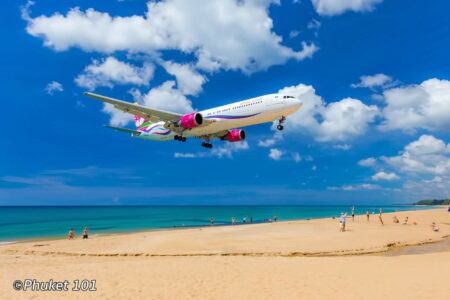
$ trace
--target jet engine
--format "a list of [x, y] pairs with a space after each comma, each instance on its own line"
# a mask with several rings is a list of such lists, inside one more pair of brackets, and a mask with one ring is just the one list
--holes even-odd
[[224, 139], [230, 142], [236, 142], [244, 140], [246, 136], [246, 132], [244, 130], [240, 129], [234, 129], [230, 131], [229, 131], [227, 135], [225, 135]]
[[194, 112], [189, 114], [184, 115], [181, 117], [179, 122], [180, 126], [184, 128], [185, 129], [189, 129], [194, 128], [198, 126], [202, 125], [203, 121], [203, 116], [199, 113]]

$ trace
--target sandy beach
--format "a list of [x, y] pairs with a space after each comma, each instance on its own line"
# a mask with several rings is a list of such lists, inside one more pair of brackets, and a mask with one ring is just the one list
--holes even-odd
[[[450, 214], [445, 207], [429, 210], [392, 213], [383, 215], [384, 225], [379, 224], [378, 215], [371, 215], [368, 223], [365, 216], [356, 216], [354, 221], [347, 218], [347, 232], [339, 232], [338, 219], [321, 219], [246, 225], [156, 231], [100, 236], [93, 234], [89, 240], [76, 239], [70, 241], [65, 239], [32, 241], [0, 245], [0, 299], [59, 299], [63, 296], [72, 299], [240, 299], [248, 298], [267, 299], [450, 299], [450, 242]], [[73, 292], [49, 292], [15, 291], [12, 286], [14, 281], [25, 279], [68, 281], [88, 279], [95, 279], [97, 291]], [[440, 228], [440, 232], [433, 232], [430, 225], [435, 221]], [[392, 219], [395, 214], [400, 220], [400, 224], [394, 224]], [[408, 225], [401, 225], [406, 216], [410, 217]]]

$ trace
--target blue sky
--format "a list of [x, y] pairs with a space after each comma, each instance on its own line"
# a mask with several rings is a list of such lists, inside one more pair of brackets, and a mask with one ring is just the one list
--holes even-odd
[[[0, 205], [143, 204], [324, 204], [409, 203], [417, 199], [449, 196], [450, 162], [450, 18], [448, 1], [408, 1], [408, 5], [400, 1], [378, 0], [313, 0], [291, 1], [250, 0], [192, 1], [170, 0], [154, 2], [132, 0], [116, 1], [54, 1], [38, 0], [33, 3], [24, 1], [8, 1], [0, 10], [4, 42], [0, 48], [2, 100], [0, 163]], [[288, 120], [282, 135], [274, 131], [270, 123], [247, 128], [247, 142], [235, 144], [216, 142], [213, 151], [206, 151], [194, 138], [183, 144], [175, 142], [159, 143], [139, 140], [102, 128], [103, 123], [132, 127], [127, 117], [81, 95], [88, 90], [126, 100], [180, 112], [204, 109], [255, 96], [282, 91], [293, 94], [304, 101], [304, 108]]]

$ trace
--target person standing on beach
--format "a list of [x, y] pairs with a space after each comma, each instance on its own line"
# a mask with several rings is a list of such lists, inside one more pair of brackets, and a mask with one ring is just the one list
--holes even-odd
[[89, 228], [85, 227], [83, 233], [83, 239], [88, 239], [88, 229]]
[[232, 225], [235, 225], [236, 223], [236, 219], [233, 215], [232, 220]]
[[211, 217], [210, 220], [210, 225], [213, 226], [215, 221], [214, 217]]
[[274, 222], [277, 222], [277, 214], [275, 214], [274, 217]]
[[368, 211], [367, 209], [366, 214], [367, 221], [369, 221], [370, 215], [369, 209]]
[[346, 217], [347, 215], [343, 213], [342, 212], [339, 219], [340, 221], [339, 220], [340, 224], [340, 231], [343, 232], [345, 231], [346, 221]]
[[355, 207], [353, 206], [351, 211], [352, 215], [352, 221], [354, 221], [355, 213]]
[[379, 212], [379, 219], [382, 225], [384, 225], [384, 223], [382, 217], [382, 210], [380, 207]]

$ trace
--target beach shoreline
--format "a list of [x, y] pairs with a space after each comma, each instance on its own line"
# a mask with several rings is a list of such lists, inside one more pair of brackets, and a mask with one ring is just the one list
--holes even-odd
[[[7, 299], [60, 299], [61, 294], [13, 291], [11, 284], [14, 280], [27, 278], [63, 280], [96, 279], [98, 286], [95, 298], [104, 299], [235, 299], [248, 298], [271, 299], [380, 299], [445, 299], [449, 297], [448, 280], [450, 276], [450, 215], [445, 207], [427, 210], [404, 211], [383, 214], [384, 226], [380, 222], [377, 215], [370, 215], [370, 221], [363, 215], [355, 215], [355, 221], [347, 217], [347, 232], [339, 232], [339, 219], [324, 218], [305, 220], [252, 224], [245, 226], [210, 226], [178, 230], [161, 230], [99, 236], [86, 240], [79, 238], [72, 240], [59, 239], [22, 242], [0, 246], [0, 268], [3, 278], [0, 282], [0, 292]], [[66, 292], [63, 297], [70, 299], [93, 299], [93, 294]], [[410, 224], [394, 224], [392, 219], [395, 214], [402, 222], [408, 215]], [[436, 222], [440, 228], [439, 232], [434, 232], [431, 227], [432, 222]], [[343, 294], [338, 291], [352, 289], [352, 295]]]
[[[214, 227], [243, 226], [249, 226], [261, 224], [279, 223], [288, 222], [318, 220], [339, 219], [339, 213], [334, 216], [324, 217], [318, 217], [300, 218], [284, 220], [283, 219], [273, 222], [257, 220], [252, 223], [247, 222], [247, 223], [238, 222], [237, 224], [218, 224], [210, 225], [178, 226], [154, 228], [144, 228], [125, 230], [111, 231], [92, 234], [92, 236], [99, 237], [123, 235], [124, 236], [131, 234], [142, 233], [155, 232], [179, 230], [202, 229]], [[13, 240], [0, 241], [0, 245], [34, 242], [50, 241], [57, 240], [66, 240], [67, 236], [55, 235], [48, 235], [50, 236], [32, 237], [26, 237], [16, 238]], [[418, 205], [414, 205], [413, 206], [424, 207], [428, 208], [422, 209], [419, 211], [425, 210], [440, 209], [448, 206], [438, 206]], [[385, 213], [385, 215], [401, 212], [413, 212], [416, 210], [406, 210], [402, 211]], [[355, 216], [365, 216], [365, 213], [356, 213]], [[375, 216], [377, 214], [371, 214], [371, 216]], [[404, 206], [410, 206], [409, 204]], [[349, 219], [352, 216], [348, 216]]]

